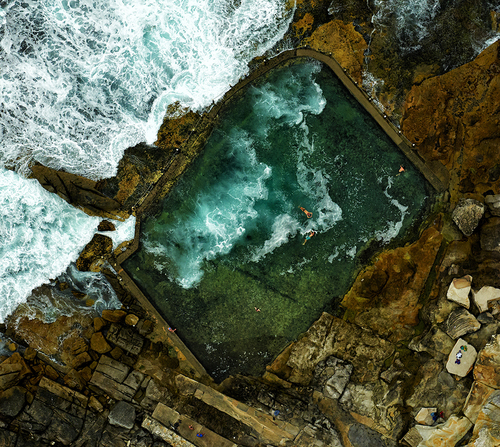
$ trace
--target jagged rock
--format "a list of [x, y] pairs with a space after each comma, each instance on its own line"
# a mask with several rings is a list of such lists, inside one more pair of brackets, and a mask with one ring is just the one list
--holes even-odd
[[90, 348], [94, 351], [100, 354], [103, 354], [108, 352], [112, 349], [111, 347], [107, 342], [102, 333], [103, 332], [95, 332], [92, 336], [90, 340]]
[[94, 328], [95, 332], [97, 332], [101, 331], [102, 328], [106, 326], [107, 323], [106, 322], [103, 318], [99, 317], [95, 317], [93, 321]]
[[481, 226], [480, 237], [480, 241], [482, 250], [489, 251], [500, 252], [500, 217], [489, 218], [486, 223]]
[[412, 339], [408, 346], [411, 349], [417, 352], [427, 352], [438, 360], [442, 359], [449, 354], [454, 344], [452, 338], [436, 326], [432, 326], [429, 330], [420, 336]]
[[435, 420], [433, 416], [437, 412], [437, 408], [433, 407], [435, 408], [421, 408], [420, 410], [415, 417], [415, 421], [419, 424], [424, 425], [431, 426], [434, 424]]
[[487, 195], [485, 198], [485, 203], [488, 207], [490, 211], [490, 213], [494, 216], [500, 216], [500, 195]]
[[472, 278], [469, 274], [461, 278], [455, 278], [451, 283], [448, 289], [447, 294], [447, 299], [451, 301], [455, 302], [468, 309], [470, 306], [469, 293], [471, 289]]
[[108, 419], [110, 424], [130, 430], [134, 425], [136, 414], [134, 406], [131, 405], [124, 401], [120, 401], [115, 404], [108, 415]]
[[323, 313], [321, 317], [315, 322], [302, 338], [293, 344], [289, 349], [289, 353], [285, 367], [275, 373], [284, 379], [293, 383], [308, 384], [312, 378], [314, 369], [318, 363], [332, 355], [354, 365], [353, 378], [362, 382], [376, 380], [383, 365], [383, 361], [394, 352], [394, 345], [378, 337], [370, 331], [362, 329], [339, 318]]
[[474, 379], [488, 386], [496, 389], [500, 389], [500, 335], [495, 335], [491, 337], [490, 342], [479, 352], [474, 370]]
[[477, 316], [477, 320], [483, 325], [487, 325], [492, 323], [495, 321], [496, 321], [492, 314], [489, 312], [482, 312]]
[[406, 400], [406, 405], [412, 407], [415, 411], [420, 408], [425, 407], [437, 407], [439, 412], [444, 411], [445, 418], [457, 411], [455, 410], [462, 407], [469, 393], [470, 385], [467, 381], [457, 381], [445, 370], [442, 362], [432, 359], [421, 365], [415, 377], [415, 382], [412, 388], [412, 391]]
[[334, 399], [338, 399], [342, 394], [350, 378], [353, 369], [352, 365], [332, 356], [317, 365], [314, 373], [314, 377], [312, 381], [312, 386], [316, 389], [321, 392], [327, 397]]
[[402, 440], [412, 447], [417, 447], [423, 440], [423, 438], [416, 427], [412, 427], [405, 435]]
[[488, 286], [483, 286], [478, 292], [472, 291], [473, 300], [479, 309], [480, 312], [488, 312], [488, 304], [493, 301], [500, 301], [500, 290], [494, 287]]
[[456, 339], [466, 334], [478, 331], [481, 327], [481, 325], [473, 315], [464, 308], [458, 308], [451, 312], [447, 320], [446, 325], [446, 331], [451, 338]]
[[104, 232], [107, 231], [115, 231], [116, 229], [115, 225], [111, 222], [107, 220], [104, 220], [100, 222], [98, 226], [98, 231]]
[[452, 218], [462, 232], [467, 236], [471, 236], [474, 231], [477, 227], [484, 214], [485, 206], [477, 200], [468, 198], [470, 199], [460, 199], [452, 214]]
[[[359, 423], [353, 423], [349, 428], [348, 434], [348, 438], [352, 446], [353, 447], [395, 447], [395, 443], [390, 439], [388, 439], [380, 434], [379, 432]], [[337, 447], [334, 443], [332, 447]], [[314, 445], [313, 443], [308, 445]], [[341, 443], [338, 447], [342, 445]]]
[[477, 352], [484, 348], [486, 344], [490, 341], [492, 335], [497, 334], [500, 330], [500, 321], [495, 319], [494, 321], [488, 324], [483, 324], [479, 330], [477, 331], [463, 336], [464, 339], [475, 348]]
[[406, 370], [403, 363], [397, 358], [396, 358], [388, 369], [384, 371], [380, 374], [380, 378], [389, 384], [395, 379], [400, 378], [408, 378], [412, 374]]
[[471, 371], [477, 356], [477, 352], [475, 348], [464, 340], [459, 338], [449, 355], [446, 368], [449, 373], [464, 377]]
[[472, 386], [466, 401], [463, 408], [463, 413], [474, 425], [476, 421], [479, 413], [489, 397], [496, 390], [480, 382], [475, 381]]
[[23, 409], [26, 399], [26, 389], [18, 386], [14, 386], [0, 393], [0, 413], [5, 416], [11, 417], [15, 417]]
[[123, 327], [117, 324], [112, 324], [107, 334], [107, 339], [116, 345], [128, 352], [134, 355], [138, 355], [142, 349], [144, 342], [143, 337], [138, 334], [131, 328], [127, 327]]
[[0, 364], [0, 390], [4, 390], [10, 387], [20, 380], [32, 371], [29, 368], [20, 354], [16, 352], [9, 357]]
[[81, 271], [98, 271], [92, 268], [96, 263], [101, 261], [101, 258], [106, 257], [113, 251], [113, 242], [110, 237], [99, 234], [95, 234], [90, 242], [84, 248], [76, 262], [76, 267]]
[[352, 287], [344, 297], [341, 305], [350, 310], [349, 315], [355, 315], [350, 319], [359, 326], [371, 330], [380, 336], [392, 342], [396, 342], [413, 334], [412, 326], [418, 324], [418, 313], [422, 306], [419, 300], [435, 258], [441, 245], [442, 235], [436, 228], [432, 227], [425, 230], [417, 241], [410, 245], [386, 251], [378, 255], [373, 265], [364, 268], [358, 275]]
[[[500, 390], [496, 390], [487, 398], [483, 406], [476, 419], [470, 444], [477, 446], [496, 446], [500, 445]], [[477, 442], [479, 438], [483, 438], [483, 443]]]
[[155, 380], [151, 379], [148, 383], [146, 388], [144, 397], [141, 403], [141, 407], [145, 408], [146, 410], [153, 411], [157, 404], [160, 402], [167, 404], [172, 401], [172, 396], [168, 389], [162, 386]]
[[394, 439], [399, 437], [402, 433], [404, 425], [403, 419], [400, 409], [403, 403], [401, 395], [401, 382], [398, 382], [391, 387], [383, 381], [379, 381], [362, 385], [349, 383], [339, 401], [343, 407], [366, 418], [363, 424], [368, 425], [368, 418], [370, 418], [372, 427]]

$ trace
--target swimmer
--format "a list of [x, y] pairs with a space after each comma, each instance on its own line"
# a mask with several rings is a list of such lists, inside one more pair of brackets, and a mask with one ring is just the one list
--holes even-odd
[[170, 327], [168, 327], [168, 331], [173, 333], [174, 332], [178, 329], [173, 329]]
[[307, 218], [311, 218], [312, 217], [312, 213], [308, 211], [304, 208], [299, 206], [300, 209], [306, 214]]
[[303, 245], [305, 245], [307, 241], [311, 239], [316, 233], [314, 230], [311, 230], [309, 234], [306, 237], [304, 241]]
[[400, 174], [405, 172], [405, 170], [403, 166], [401, 164], [397, 175], [401, 175]]
[[260, 308], [256, 307], [254, 307], [254, 308], [256, 312], [260, 312], [261, 311]]

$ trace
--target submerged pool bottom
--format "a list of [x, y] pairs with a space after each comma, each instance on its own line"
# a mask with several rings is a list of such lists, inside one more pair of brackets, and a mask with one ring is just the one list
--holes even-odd
[[[267, 77], [247, 89], [244, 95], [225, 112], [220, 125], [212, 134], [203, 153], [165, 200], [159, 213], [143, 222], [140, 249], [123, 265], [160, 312], [215, 379], [220, 380], [234, 373], [262, 374], [266, 365], [291, 341], [307, 330], [323, 311], [338, 312], [337, 304], [351, 284], [361, 250], [374, 240], [381, 244], [402, 236], [422, 212], [427, 194], [425, 180], [406, 160], [393, 143], [329, 71], [316, 62], [305, 62], [276, 69]], [[317, 233], [306, 243], [304, 238], [313, 230]], [[309, 219], [301, 207], [313, 213]], [[398, 174], [401, 164], [406, 170]]]

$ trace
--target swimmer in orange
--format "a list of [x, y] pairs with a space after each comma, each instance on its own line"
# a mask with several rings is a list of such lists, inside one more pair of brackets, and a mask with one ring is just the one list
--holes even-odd
[[308, 211], [304, 208], [299, 206], [300, 209], [306, 214], [307, 218], [311, 218], [312, 217], [312, 213]]
[[304, 241], [303, 245], [305, 245], [307, 241], [313, 237], [316, 233], [314, 230], [311, 230], [309, 234], [306, 237]]
[[401, 173], [405, 172], [405, 170], [403, 166], [401, 164], [397, 175], [401, 174]]

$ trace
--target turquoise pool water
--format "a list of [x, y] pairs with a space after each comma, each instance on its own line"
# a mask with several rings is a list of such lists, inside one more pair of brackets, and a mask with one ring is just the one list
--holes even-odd
[[[382, 245], [405, 234], [423, 210], [428, 194], [426, 182], [385, 134], [328, 69], [316, 62], [305, 61], [279, 68], [249, 88], [223, 115], [220, 126], [213, 132], [203, 153], [164, 201], [161, 212], [143, 221], [140, 250], [125, 263], [125, 268], [212, 375], [218, 380], [237, 372], [261, 374], [265, 366], [291, 341], [307, 329], [323, 310], [334, 312], [339, 301], [350, 285], [360, 253], [373, 240]], [[305, 237], [312, 229], [317, 234], [304, 244]], [[299, 206], [313, 213], [310, 219]], [[402, 164], [406, 172], [397, 175]]]

